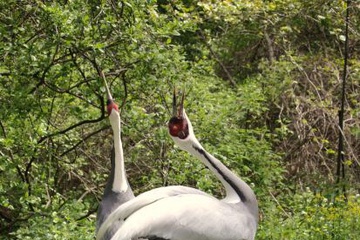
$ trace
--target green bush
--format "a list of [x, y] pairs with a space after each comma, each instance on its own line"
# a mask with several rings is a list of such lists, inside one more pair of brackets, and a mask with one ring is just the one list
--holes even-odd
[[260, 224], [259, 231], [257, 235], [257, 239], [305, 239], [320, 239], [355, 240], [359, 238], [360, 234], [360, 195], [351, 194], [346, 199], [343, 197], [328, 197], [318, 193], [315, 194], [309, 190], [308, 191], [293, 195], [292, 197], [285, 197], [283, 200], [269, 201], [267, 206], [263, 210], [262, 220]]
[[[63, 204], [57, 209], [43, 209], [43, 211], [36, 212], [28, 216], [27, 223], [9, 235], [15, 239], [27, 239], [31, 240], [34, 239], [38, 240], [51, 239], [57, 239], [62, 240], [69, 239], [94, 239], [95, 234], [95, 217], [87, 218], [76, 220], [79, 218], [87, 214], [89, 206], [81, 201], [75, 201], [72, 200], [68, 201], [61, 201]], [[57, 205], [56, 204], [52, 204], [52, 208]]]

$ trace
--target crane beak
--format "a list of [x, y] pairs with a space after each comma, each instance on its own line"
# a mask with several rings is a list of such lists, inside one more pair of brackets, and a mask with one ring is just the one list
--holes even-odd
[[177, 105], [177, 97], [176, 88], [174, 88], [173, 95], [173, 102], [172, 106], [173, 110], [173, 117], [174, 117], [182, 119], [184, 118], [184, 107], [185, 91], [182, 92], [181, 100], [178, 108]]
[[176, 89], [174, 86], [173, 95], [173, 104], [172, 102], [173, 114], [172, 112], [173, 117], [177, 117], [177, 108], [176, 104], [177, 100], [176, 93]]
[[185, 113], [184, 108], [185, 91], [182, 91], [182, 93], [181, 100], [179, 104], [177, 104], [177, 92], [175, 88], [174, 87], [172, 108], [173, 114], [172, 118], [169, 121], [168, 126], [170, 135], [175, 138], [184, 140], [185, 139], [189, 136], [190, 132], [189, 131], [189, 127], [190, 123], [188, 123], [187, 117]]
[[109, 116], [114, 108], [117, 112], [118, 110], [119, 112], [117, 104], [115, 103], [113, 99], [107, 83], [105, 76], [103, 72], [101, 72], [101, 76], [104, 81], [104, 84], [106, 89], [107, 97], [107, 111]]
[[103, 78], [105, 87], [106, 88], [107, 98], [109, 100], [113, 100], [112, 96], [107, 83], [105, 76], [103, 72], [101, 72], [101, 77]]

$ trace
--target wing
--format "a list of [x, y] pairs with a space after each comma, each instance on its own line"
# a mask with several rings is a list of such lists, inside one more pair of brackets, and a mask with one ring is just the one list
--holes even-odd
[[254, 239], [257, 224], [255, 219], [245, 208], [240, 205], [226, 203], [208, 195], [190, 194], [182, 194], [160, 199], [138, 209], [126, 218], [119, 229], [111, 240], [128, 240], [142, 238], [156, 237], [174, 240], [229, 240]]
[[192, 188], [183, 186], [169, 186], [165, 187], [157, 188], [141, 194], [120, 206], [110, 214], [104, 222], [103, 222], [98, 230], [96, 238], [99, 239], [103, 239], [104, 235], [109, 228], [114, 225], [121, 226], [125, 219], [126, 219], [130, 216], [135, 212], [162, 199], [164, 199], [175, 196], [188, 194], [201, 195], [211, 197], [211, 196], [197, 189]]

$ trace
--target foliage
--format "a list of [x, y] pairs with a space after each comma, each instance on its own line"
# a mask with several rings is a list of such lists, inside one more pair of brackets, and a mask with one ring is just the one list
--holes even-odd
[[300, 194], [295, 194], [292, 199], [284, 199], [284, 202], [280, 202], [266, 209], [263, 222], [260, 226], [259, 232], [257, 236], [260, 239], [357, 239], [360, 231], [359, 224], [360, 199], [359, 194], [355, 195], [350, 195], [347, 200], [343, 197], [325, 196], [319, 193], [315, 194], [308, 189]]
[[224, 195], [223, 188], [204, 166], [187, 154], [174, 147], [168, 136], [166, 125], [171, 113], [171, 93], [174, 86], [186, 91], [186, 110], [193, 123], [196, 135], [205, 147], [253, 187], [259, 200], [262, 219], [259, 226], [258, 239], [336, 239], [351, 239], [359, 234], [359, 199], [358, 195], [360, 179], [359, 148], [359, 87], [360, 83], [359, 42], [359, 5], [354, 3], [351, 7], [350, 59], [349, 82], [347, 87], [345, 136], [346, 142], [346, 188], [351, 190], [347, 201], [306, 190], [307, 185], [316, 192], [328, 191], [334, 197], [335, 163], [338, 131], [337, 118], [341, 87], [344, 13], [345, 7], [344, 1], [323, 0], [309, 1], [297, 0], [257, 1], [138, 1], [134, 0], [122, 1], [9, 1], [0, 3], [0, 131], [0, 239], [94, 239], [95, 213], [109, 172], [112, 137], [104, 109], [104, 88], [99, 74], [103, 71], [118, 103], [122, 105], [122, 137], [129, 180], [137, 194], [155, 187], [176, 184], [193, 186], [220, 197]]
[[[201, 1], [200, 5], [205, 15], [205, 23], [219, 26], [210, 29], [216, 32], [215, 44], [212, 45], [212, 50], [217, 53], [215, 57], [219, 63], [215, 68], [217, 74], [232, 83], [237, 82], [247, 85], [257, 82], [258, 90], [263, 96], [262, 108], [267, 108], [259, 119], [250, 119], [253, 126], [264, 126], [264, 121], [271, 133], [284, 138], [277, 144], [278, 138], [273, 139], [278, 151], [284, 153], [283, 162], [287, 164], [288, 176], [295, 182], [305, 185], [317, 183], [332, 184], [335, 180], [335, 161], [337, 153], [338, 115], [340, 100], [343, 60], [343, 50], [345, 5], [345, 1], [232, 1]], [[359, 185], [359, 144], [358, 137], [353, 129], [359, 129], [358, 107], [359, 97], [358, 91], [360, 81], [358, 71], [358, 52], [355, 48], [359, 43], [359, 29], [357, 24], [358, 18], [354, 17], [359, 11], [358, 4], [350, 4], [350, 27], [355, 30], [350, 35], [351, 62], [349, 68], [345, 120], [346, 124], [344, 132], [347, 148], [346, 171], [349, 172], [348, 179], [357, 189]]]
[[78, 216], [86, 214], [89, 206], [80, 201], [69, 201], [60, 208], [51, 209], [47, 209], [41, 214], [37, 214], [28, 217], [27, 224], [15, 231], [12, 235], [16, 236], [17, 239], [80, 239], [94, 239], [94, 234], [95, 228], [94, 223], [95, 219], [91, 218], [80, 221], [77, 221]]

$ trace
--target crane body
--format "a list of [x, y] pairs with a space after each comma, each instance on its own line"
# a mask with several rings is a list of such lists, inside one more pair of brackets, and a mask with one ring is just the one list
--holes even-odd
[[118, 229], [111, 239], [116, 240], [150, 239], [189, 240], [251, 240], [255, 238], [258, 220], [258, 206], [255, 194], [249, 186], [232, 172], [222, 163], [204, 149], [196, 138], [190, 121], [183, 108], [184, 95], [178, 111], [176, 105], [176, 97], [174, 92], [173, 109], [173, 117], [169, 122], [169, 132], [176, 145], [202, 161], [216, 176], [224, 185], [226, 192], [226, 197], [220, 200], [195, 188], [180, 186], [173, 186], [157, 188], [144, 193], [124, 203], [111, 213], [98, 231], [97, 239], [101, 239], [109, 227], [116, 222]]
[[109, 218], [110, 222], [119, 221], [120, 227], [118, 232], [114, 235], [112, 239], [121, 240], [125, 240], [154, 237], [159, 237], [163, 239], [180, 240], [200, 240], [204, 239], [213, 240], [225, 240], [254, 239], [254, 235], [257, 227], [257, 220], [256, 216], [248, 217], [252, 215], [248, 208], [242, 204], [238, 204], [228, 203], [223, 200], [219, 200], [212, 196], [194, 188], [177, 186], [155, 189], [141, 195], [119, 207]]

